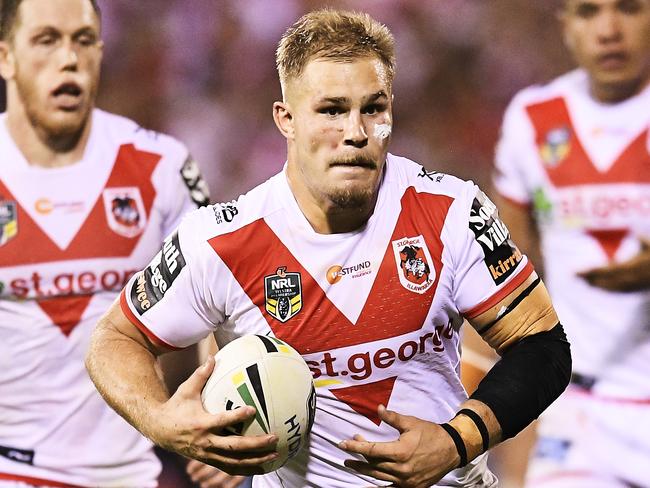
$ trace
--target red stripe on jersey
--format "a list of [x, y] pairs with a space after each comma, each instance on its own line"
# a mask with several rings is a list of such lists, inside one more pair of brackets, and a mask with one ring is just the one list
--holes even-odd
[[390, 398], [396, 377], [391, 377], [380, 381], [336, 389], [332, 389], [331, 392], [337, 399], [346, 403], [354, 410], [367, 418], [377, 425], [380, 425], [381, 421], [377, 409], [380, 404], [387, 406]]
[[87, 488], [80, 485], [73, 485], [69, 483], [66, 483], [39, 478], [27, 476], [11, 474], [7, 473], [0, 473], [0, 480], [6, 480], [22, 482], [26, 483], [35, 487], [48, 488]]
[[[540, 151], [540, 157], [543, 162], [546, 154], [554, 153], [559, 158], [551, 162], [546, 161], [543, 166], [555, 187], [562, 187], [587, 184], [622, 183], [650, 183], [650, 154], [647, 149], [648, 129], [639, 134], [622, 153], [607, 171], [600, 172], [590, 159], [577, 135], [564, 99], [560, 97], [526, 107], [529, 116], [536, 132], [536, 143]], [[568, 129], [567, 140], [549, 141], [549, 133], [555, 129]]]
[[43, 311], [50, 319], [53, 324], [60, 328], [61, 332], [67, 337], [79, 323], [93, 295], [82, 295], [80, 296], [65, 296], [40, 299], [36, 301]]
[[[440, 235], [453, 198], [447, 196], [416, 192], [412, 186], [405, 191], [401, 201], [402, 209], [372, 287], [359, 318], [353, 325], [328, 298], [319, 285], [268, 226], [264, 220], [258, 220], [236, 231], [210, 239], [209, 243], [221, 258], [251, 300], [258, 308], [277, 337], [288, 342], [302, 354], [324, 351], [391, 338], [421, 329], [430, 308], [441, 274], [443, 245]], [[396, 266], [392, 240], [423, 235], [431, 256], [436, 274], [434, 284], [423, 294], [413, 293], [400, 284], [398, 273], [403, 271]], [[286, 267], [286, 272], [300, 272], [302, 284], [302, 311], [285, 323], [276, 320], [265, 309], [264, 276], [274, 275], [279, 267]]]
[[470, 319], [474, 318], [493, 307], [515, 290], [519, 286], [531, 275], [534, 270], [533, 266], [529, 260], [525, 267], [499, 290], [493, 295], [482, 302], [473, 308], [467, 311], [462, 313], [465, 318]]
[[167, 342], [160, 338], [144, 325], [130, 309], [125, 296], [125, 289], [123, 289], [120, 294], [120, 308], [128, 320], [135, 326], [154, 344], [169, 350], [179, 350], [184, 349], [168, 344]]
[[[16, 200], [18, 229], [17, 235], [2, 246], [0, 257], [0, 266], [15, 266], [37, 263], [101, 257], [125, 257], [131, 255], [142, 234], [129, 238], [118, 234], [109, 227], [101, 192], [98, 197], [92, 210], [74, 238], [66, 249], [61, 250], [19, 204], [7, 186], [0, 180], [0, 200]], [[156, 192], [151, 181], [151, 176], [161, 157], [157, 154], [138, 150], [133, 144], [127, 144], [120, 147], [117, 157], [105, 188], [132, 187], [139, 187], [146, 215], [150, 215]]]

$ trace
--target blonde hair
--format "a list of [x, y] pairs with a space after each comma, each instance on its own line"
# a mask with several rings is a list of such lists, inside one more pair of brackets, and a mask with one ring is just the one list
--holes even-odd
[[344, 11], [327, 8], [308, 13], [300, 18], [285, 32], [280, 41], [276, 53], [276, 64], [283, 92], [288, 81], [300, 76], [308, 62], [313, 58], [320, 58], [346, 62], [365, 57], [376, 56], [386, 68], [389, 86], [392, 85], [395, 68], [394, 39], [389, 29], [365, 13]]

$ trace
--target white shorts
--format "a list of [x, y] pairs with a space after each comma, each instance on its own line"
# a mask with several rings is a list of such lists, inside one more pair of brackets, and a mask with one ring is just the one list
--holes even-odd
[[538, 439], [529, 463], [526, 479], [526, 488], [624, 488], [637, 487], [650, 488], [650, 404], [599, 398], [578, 387], [570, 386], [567, 390], [540, 418], [537, 431]]

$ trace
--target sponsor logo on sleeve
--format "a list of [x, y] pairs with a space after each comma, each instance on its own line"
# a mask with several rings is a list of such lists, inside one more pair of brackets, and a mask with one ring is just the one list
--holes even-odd
[[190, 193], [190, 197], [195, 204], [200, 207], [208, 205], [210, 200], [209, 191], [207, 184], [201, 175], [199, 167], [195, 160], [190, 156], [188, 156], [181, 169], [181, 175]]
[[180, 273], [186, 263], [180, 247], [177, 231], [164, 240], [162, 249], [153, 259], [148, 267], [143, 271], [139, 273], [131, 290], [131, 301], [141, 315], [148, 310], [161, 300], [169, 288]]
[[145, 228], [147, 222], [147, 218], [143, 202], [140, 191], [138, 187], [116, 187], [114, 188], [106, 188], [103, 192], [103, 200], [107, 221], [111, 229], [118, 234], [124, 237], [131, 238], [135, 237], [142, 233]]
[[410, 291], [421, 294], [425, 293], [433, 284], [435, 280], [436, 274], [431, 256], [423, 236], [421, 235], [414, 237], [407, 237], [392, 241], [392, 244], [400, 282], [404, 287]]
[[264, 277], [265, 299], [265, 309], [270, 315], [282, 323], [286, 322], [297, 314], [302, 308], [302, 296], [301, 277], [299, 272], [287, 272], [285, 267], [281, 267], [277, 269], [276, 274]]
[[522, 259], [522, 255], [510, 238], [509, 230], [499, 218], [497, 208], [483, 192], [479, 192], [474, 200], [470, 211], [469, 226], [473, 232], [476, 240], [483, 250], [485, 257], [484, 261], [494, 282], [498, 285], [504, 282], [512, 273]]
[[227, 223], [232, 222], [235, 217], [238, 213], [238, 210], [236, 206], [234, 201], [229, 203], [221, 203], [213, 205], [213, 210], [217, 224]]
[[16, 201], [0, 201], [0, 246], [4, 245], [10, 240], [17, 235], [18, 230], [17, 211]]

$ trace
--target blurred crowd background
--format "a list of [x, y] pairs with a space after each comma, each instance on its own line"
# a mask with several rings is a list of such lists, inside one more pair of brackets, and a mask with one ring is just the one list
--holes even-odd
[[555, 9], [559, 0], [536, 2], [526, 0], [242, 0], [99, 0], [103, 15], [104, 58], [99, 106], [135, 119], [145, 127], [171, 133], [184, 141], [200, 164], [216, 201], [228, 201], [280, 170], [285, 159], [285, 142], [272, 122], [272, 102], [281, 98], [274, 62], [275, 47], [284, 29], [306, 11], [327, 5], [365, 11], [389, 26], [396, 37], [398, 66], [395, 84], [395, 128], [391, 152], [410, 157], [429, 168], [450, 172], [486, 185], [503, 110], [514, 92], [528, 84], [545, 81], [572, 66], [562, 44]]
[[[364, 11], [388, 25], [396, 37], [397, 65], [392, 152], [416, 160], [429, 169], [452, 173], [488, 187], [495, 142], [505, 106], [516, 91], [529, 84], [545, 82], [573, 66], [564, 48], [555, 10], [561, 1], [497, 0], [280, 0], [100, 0], [105, 49], [98, 107], [133, 118], [145, 127], [173, 134], [186, 144], [199, 163], [211, 190], [213, 201], [229, 201], [277, 172], [285, 162], [285, 142], [272, 121], [272, 102], [281, 98], [273, 54], [282, 32], [303, 13], [326, 5]], [[4, 104], [4, 89], [0, 86], [0, 112]], [[168, 486], [181, 486], [179, 479]]]

